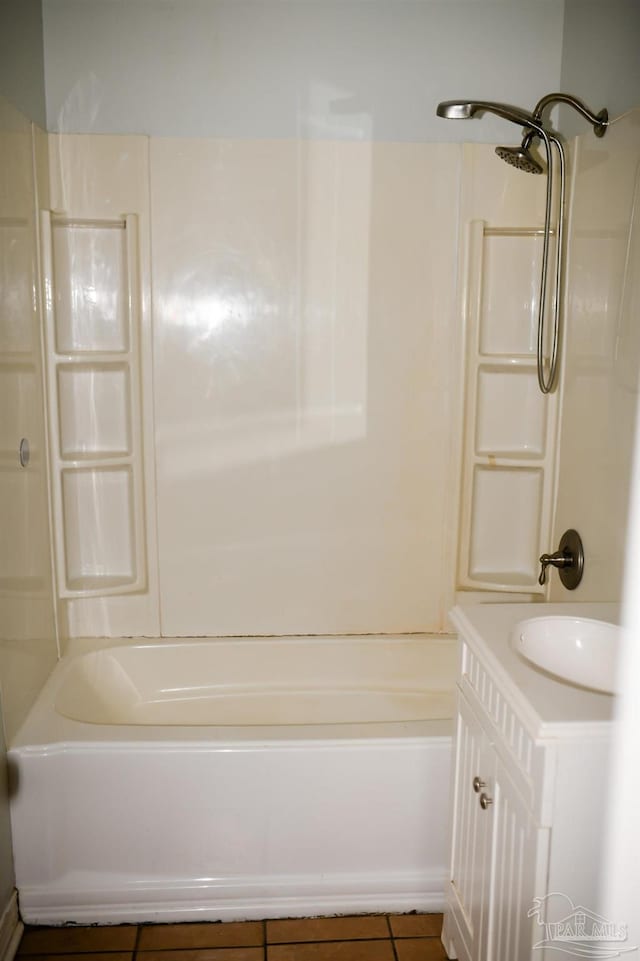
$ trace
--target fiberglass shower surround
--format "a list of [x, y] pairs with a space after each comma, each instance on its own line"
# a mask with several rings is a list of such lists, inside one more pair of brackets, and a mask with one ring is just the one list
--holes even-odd
[[[563, 277], [563, 247], [564, 239], [566, 163], [562, 140], [542, 123], [542, 113], [551, 105], [562, 103], [572, 107], [591, 123], [596, 137], [604, 136], [609, 122], [606, 108], [595, 114], [580, 100], [566, 93], [550, 93], [542, 98], [531, 112], [512, 105], [488, 101], [443, 101], [437, 106], [437, 115], [446, 119], [468, 119], [488, 112], [523, 127], [525, 131], [521, 145], [516, 147], [496, 146], [496, 154], [507, 163], [528, 173], [541, 174], [545, 169], [532, 154], [530, 148], [534, 139], [542, 140], [545, 149], [547, 180], [543, 249], [538, 315], [537, 346], [537, 376], [541, 393], [546, 394], [553, 390], [556, 380], [560, 323], [560, 307]], [[556, 151], [560, 183], [556, 217], [556, 250], [553, 286], [553, 330], [548, 372], [545, 371], [544, 354], [547, 291], [553, 198], [554, 146]]]

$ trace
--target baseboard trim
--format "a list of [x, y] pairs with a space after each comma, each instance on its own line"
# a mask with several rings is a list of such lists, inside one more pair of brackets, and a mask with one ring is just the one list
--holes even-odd
[[18, 909], [17, 891], [14, 890], [0, 918], [0, 961], [12, 961], [17, 951], [22, 935], [24, 927], [20, 919]]
[[418, 877], [388, 878], [325, 878], [324, 883], [301, 877], [294, 879], [246, 879], [240, 885], [236, 879], [196, 886], [166, 883], [145, 889], [139, 885], [107, 889], [43, 887], [21, 888], [20, 900], [21, 914], [26, 922], [35, 924], [96, 923], [100, 924], [157, 922], [257, 920], [268, 918], [377, 912], [440, 911], [444, 908], [444, 879], [438, 875], [430, 878], [422, 875]]

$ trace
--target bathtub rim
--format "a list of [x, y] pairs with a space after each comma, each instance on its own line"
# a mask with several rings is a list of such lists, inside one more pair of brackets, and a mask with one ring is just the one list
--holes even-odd
[[[310, 743], [320, 747], [324, 744], [367, 742], [421, 740], [425, 737], [451, 739], [454, 717], [428, 720], [295, 725], [271, 725], [251, 726], [104, 724], [74, 720], [58, 713], [55, 706], [59, 689], [67, 673], [83, 654], [114, 647], [162, 647], [185, 643], [254, 642], [263, 639], [258, 636], [236, 637], [216, 637], [154, 638], [106, 638], [74, 639], [66, 654], [58, 660], [21, 726], [8, 746], [10, 752], [45, 754], [63, 751], [113, 748], [135, 750], [141, 747], [162, 750], [169, 746], [201, 744], [203, 750], [254, 749], [258, 746]], [[265, 635], [264, 639], [290, 642], [312, 640], [337, 644], [346, 639], [357, 643], [392, 643], [396, 641], [426, 641], [453, 648], [458, 642], [455, 634], [395, 634], [391, 635]], [[451, 692], [455, 687], [455, 673], [451, 678]]]
[[447, 630], [439, 632], [377, 633], [317, 634], [293, 634], [207, 635], [143, 636], [99, 637], [87, 636], [67, 638], [64, 642], [59, 660], [98, 650], [121, 646], [169, 646], [187, 643], [250, 642], [271, 641], [296, 642], [319, 641], [337, 645], [345, 641], [356, 643], [387, 643], [427, 640], [436, 644], [455, 646], [458, 642], [458, 635], [456, 631]]

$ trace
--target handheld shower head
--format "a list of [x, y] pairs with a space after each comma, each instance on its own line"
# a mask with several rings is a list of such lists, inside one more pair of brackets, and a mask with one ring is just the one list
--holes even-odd
[[541, 131], [541, 122], [532, 113], [515, 106], [498, 102], [482, 101], [445, 101], [438, 104], [436, 112], [438, 116], [447, 119], [469, 119], [483, 113], [491, 113], [520, 126], [537, 131]]

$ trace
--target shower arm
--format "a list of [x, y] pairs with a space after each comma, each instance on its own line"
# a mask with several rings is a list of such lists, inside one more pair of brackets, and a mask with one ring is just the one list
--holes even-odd
[[559, 92], [555, 92], [547, 95], [540, 99], [533, 110], [532, 120], [540, 126], [542, 121], [542, 113], [551, 104], [562, 103], [569, 105], [579, 113], [592, 125], [594, 133], [597, 137], [603, 137], [607, 129], [608, 123], [608, 109], [601, 110], [598, 114], [594, 114], [581, 100], [570, 95]]

